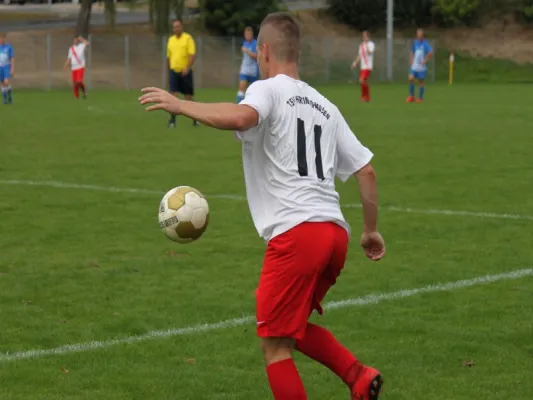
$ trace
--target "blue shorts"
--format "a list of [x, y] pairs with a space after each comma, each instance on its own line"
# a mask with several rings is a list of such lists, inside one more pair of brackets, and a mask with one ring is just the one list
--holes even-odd
[[4, 82], [6, 80], [10, 79], [11, 73], [11, 66], [10, 65], [6, 66], [0, 67], [0, 82]]
[[424, 80], [426, 76], [427, 71], [415, 71], [411, 69], [410, 72], [410, 76], [412, 76], [417, 80]]
[[258, 77], [253, 75], [241, 74], [239, 76], [239, 80], [242, 81], [246, 81], [250, 84], [253, 83], [258, 80]]

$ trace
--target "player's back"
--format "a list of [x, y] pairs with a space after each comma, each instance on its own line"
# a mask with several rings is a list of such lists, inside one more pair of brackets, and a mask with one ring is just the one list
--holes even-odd
[[[267, 240], [305, 221], [323, 222], [332, 221], [348, 229], [339, 205], [339, 196], [335, 189], [335, 176], [345, 179], [357, 169], [352, 160], [354, 156], [362, 166], [369, 162], [372, 154], [358, 142], [347, 126], [337, 107], [308, 84], [284, 75], [278, 75], [273, 78], [254, 83], [247, 91], [245, 99], [241, 104], [246, 104], [256, 109], [259, 115], [259, 125], [244, 134], [243, 160], [248, 199], [254, 222], [261, 236]], [[350, 159], [346, 167], [346, 152], [351, 152]]]

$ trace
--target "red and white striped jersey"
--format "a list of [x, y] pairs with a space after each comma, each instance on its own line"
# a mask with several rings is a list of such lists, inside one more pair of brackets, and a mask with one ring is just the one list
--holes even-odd
[[362, 42], [359, 47], [359, 51], [360, 63], [361, 70], [373, 70], [373, 65], [375, 45], [373, 41]]

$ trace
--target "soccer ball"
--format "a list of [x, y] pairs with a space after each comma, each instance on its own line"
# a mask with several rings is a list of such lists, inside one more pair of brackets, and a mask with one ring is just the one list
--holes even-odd
[[209, 206], [204, 196], [197, 190], [191, 187], [185, 186], [180, 186], [170, 190], [166, 193], [161, 201], [159, 208], [158, 220], [161, 228], [169, 239], [179, 243], [189, 243], [200, 238], [208, 226], [209, 214]]

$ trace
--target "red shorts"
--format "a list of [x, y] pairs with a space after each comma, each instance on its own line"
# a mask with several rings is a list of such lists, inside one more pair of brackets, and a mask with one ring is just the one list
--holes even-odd
[[364, 80], [364, 81], [368, 80], [371, 74], [372, 70], [365, 69], [360, 71], [360, 80]]
[[75, 83], [79, 83], [83, 82], [84, 76], [84, 68], [80, 68], [80, 69], [70, 71], [72, 72], [72, 81]]
[[261, 275], [256, 293], [256, 305], [257, 333], [259, 337], [285, 337], [299, 339], [304, 337], [309, 317], [314, 309], [322, 314], [321, 302], [343, 269], [347, 253], [348, 235], [345, 229], [332, 222], [315, 223], [307, 221], [274, 238], [268, 243]]

